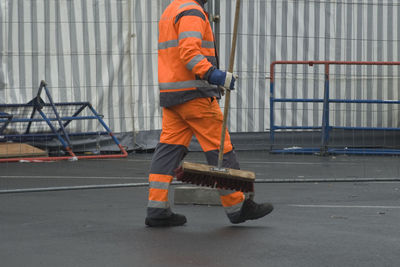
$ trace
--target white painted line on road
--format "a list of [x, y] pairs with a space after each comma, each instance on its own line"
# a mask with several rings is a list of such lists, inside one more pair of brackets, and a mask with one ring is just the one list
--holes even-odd
[[52, 191], [61, 191], [74, 190], [95, 189], [119, 188], [128, 187], [139, 187], [148, 186], [148, 183], [127, 183], [125, 184], [113, 184], [91, 185], [69, 186], [48, 187], [36, 188], [28, 188], [12, 189], [0, 190], [0, 194], [15, 193], [41, 192]]
[[[240, 161], [241, 164], [273, 164], [292, 165], [325, 165], [328, 163], [324, 162], [287, 162], [269, 161], [264, 161], [266, 162], [260, 161]], [[342, 164], [345, 165], [359, 165], [358, 163], [346, 162], [330, 162], [336, 165]]]
[[[240, 164], [270, 164], [275, 165], [273, 164], [292, 165], [325, 165], [328, 163], [326, 162], [302, 162], [278, 161], [252, 161], [240, 160]], [[358, 163], [346, 162], [332, 162], [333, 164], [338, 165], [342, 164], [345, 165], [359, 165]], [[208, 164], [203, 161], [198, 161], [194, 160], [190, 162], [192, 162], [204, 164]]]
[[292, 207], [309, 208], [347, 208], [366, 209], [400, 209], [400, 206], [372, 206], [354, 205], [308, 205], [292, 204], [287, 205]]
[[32, 176], [22, 175], [20, 176], [0, 176], [0, 179], [107, 179], [134, 180], [138, 180], [149, 179], [146, 177], [123, 177], [119, 176], [115, 177], [111, 176], [107, 177], [105, 176], [101, 177], [95, 176]]
[[[31, 188], [22, 188], [10, 189], [0, 190], [0, 194], [20, 193], [39, 192], [61, 191], [76, 190], [99, 189], [123, 188], [132, 187], [146, 187], [150, 184], [146, 182], [144, 183], [133, 183], [111, 184], [90, 185], [68, 186], [47, 187]], [[175, 185], [180, 185], [183, 183], [179, 182], [173, 182], [170, 184]]]
[[[296, 178], [287, 178], [276, 178], [262, 179], [258, 178], [254, 181], [257, 183], [308, 183], [337, 182], [358, 182], [381, 183], [400, 183], [400, 178], [363, 178], [359, 177], [351, 178], [331, 178], [327, 177], [313, 178], [304, 178], [300, 177]], [[146, 180], [149, 178], [144, 176], [140, 177], [120, 176], [45, 176], [31, 175], [33, 176], [25, 175], [11, 175], [13, 176], [1, 175], [0, 179], [80, 179], [84, 180], [87, 179], [110, 180]]]
[[[134, 162], [151, 162], [152, 159], [150, 158], [148, 159], [127, 159], [123, 161]], [[117, 159], [112, 159], [115, 160]]]
[[330, 182], [328, 183], [339, 182], [351, 182], [356, 183], [360, 182], [377, 183], [396, 183], [400, 182], [400, 177], [391, 177], [393, 178], [385, 177], [377, 178], [359, 177], [347, 178], [343, 178], [337, 177], [339, 178], [324, 177], [322, 176], [318, 178], [305, 178], [300, 176], [298, 177], [294, 177], [272, 178], [264, 179], [260, 178], [256, 178], [255, 181], [257, 183], [323, 183]]

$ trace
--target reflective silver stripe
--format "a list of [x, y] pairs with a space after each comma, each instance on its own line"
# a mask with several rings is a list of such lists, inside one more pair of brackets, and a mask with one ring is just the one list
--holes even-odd
[[146, 207], [151, 208], [157, 208], [168, 209], [170, 206], [169, 202], [167, 201], [164, 202], [160, 201], [149, 200], [148, 202], [148, 206]]
[[179, 41], [186, 38], [193, 37], [198, 38], [202, 40], [203, 39], [202, 36], [201, 32], [195, 31], [185, 31], [187, 32], [183, 32], [179, 34]]
[[225, 210], [227, 214], [232, 214], [240, 211], [240, 210], [242, 206], [243, 202], [239, 203], [233, 206], [229, 207], [224, 207]]
[[202, 43], [202, 47], [205, 48], [214, 48], [214, 42], [208, 41], [204, 41], [203, 39]]
[[[158, 48], [159, 50], [164, 49], [175, 47], [178, 47], [178, 40], [171, 40], [169, 41], [158, 43]], [[209, 41], [202, 41], [202, 48], [214, 49], [214, 43]]]
[[187, 69], [191, 70], [202, 60], [206, 58], [202, 55], [196, 55], [196, 56], [191, 59], [193, 60], [190, 60], [190, 61], [186, 66]]
[[153, 181], [149, 183], [149, 187], [151, 188], [158, 189], [164, 189], [168, 190], [169, 188], [170, 183], [160, 182]]
[[217, 86], [209, 84], [207, 81], [203, 80], [191, 80], [189, 81], [178, 82], [166, 83], [160, 83], [159, 86], [160, 89], [163, 90], [182, 89], [196, 87], [213, 87], [217, 88]]
[[158, 47], [159, 51], [161, 49], [165, 49], [173, 47], [177, 47], [178, 45], [178, 40], [171, 40], [169, 41], [158, 43]]
[[201, 7], [197, 4], [193, 3], [184, 3], [186, 4], [182, 4], [181, 7], [180, 5], [178, 9], [185, 8], [183, 7], [190, 6], [196, 6]]
[[218, 189], [218, 194], [219, 192], [220, 196], [226, 196], [236, 192], [237, 191], [232, 190], [220, 189]]

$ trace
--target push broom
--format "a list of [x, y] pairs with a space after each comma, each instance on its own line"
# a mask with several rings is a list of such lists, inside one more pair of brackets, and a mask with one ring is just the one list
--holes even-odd
[[[227, 189], [245, 192], [253, 192], [254, 188], [255, 172], [226, 168], [222, 167], [224, 151], [224, 142], [226, 134], [226, 127], [230, 101], [230, 90], [226, 88], [224, 112], [222, 126], [221, 136], [217, 167], [208, 165], [188, 162], [184, 162], [176, 171], [177, 180], [187, 183], [215, 188]], [[228, 71], [232, 73], [234, 64], [237, 36], [240, 7], [240, 0], [236, 0], [236, 4], [233, 35], [232, 42], [232, 46], [230, 54], [230, 59]]]

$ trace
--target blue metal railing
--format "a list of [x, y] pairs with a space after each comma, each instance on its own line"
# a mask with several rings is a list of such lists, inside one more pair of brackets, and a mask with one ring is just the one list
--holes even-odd
[[[271, 151], [277, 153], [312, 153], [327, 154], [331, 153], [342, 154], [400, 154], [400, 149], [378, 149], [354, 148], [350, 149], [346, 148], [335, 148], [329, 147], [330, 134], [333, 129], [350, 130], [392, 131], [400, 131], [400, 128], [392, 127], [353, 127], [337, 126], [331, 125], [329, 120], [330, 116], [330, 103], [346, 103], [369, 104], [400, 104], [400, 101], [392, 100], [364, 100], [356, 99], [352, 100], [348, 99], [330, 99], [330, 65], [395, 65], [400, 66], [400, 62], [368, 62], [336, 61], [276, 61], [271, 64], [270, 91], [270, 133]], [[300, 64], [312, 66], [317, 65], [324, 65], [325, 69], [324, 76], [324, 93], [322, 99], [298, 98], [275, 98], [275, 65], [285, 65], [287, 64]], [[291, 126], [275, 125], [275, 103], [322, 103], [323, 107], [321, 126]], [[304, 148], [274, 149], [276, 130], [317, 130], [321, 131], [321, 142], [319, 147], [313, 148]]]

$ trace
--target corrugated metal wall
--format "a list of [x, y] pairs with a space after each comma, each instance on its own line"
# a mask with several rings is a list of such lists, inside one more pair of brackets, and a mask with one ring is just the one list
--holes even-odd
[[[170, 0], [0, 0], [0, 103], [28, 102], [42, 79], [46, 79], [57, 101], [91, 101], [115, 132], [143, 131], [161, 129], [161, 114], [158, 104], [157, 73], [157, 22], [164, 8], [169, 4]], [[309, 0], [243, 0], [235, 69], [240, 77], [237, 91], [232, 94], [232, 107], [229, 124], [231, 132], [260, 132], [269, 128], [269, 79], [269, 65], [274, 60], [323, 60], [398, 61], [400, 53], [400, 29], [399, 24], [400, 2], [392, 0]], [[304, 66], [289, 66], [278, 71], [283, 79], [281, 94], [287, 97], [318, 96], [322, 94], [322, 89], [313, 83], [320, 78], [316, 71], [309, 73]], [[334, 96], [363, 97], [366, 93], [372, 97], [387, 99], [397, 99], [399, 95], [399, 80], [395, 77], [388, 82], [370, 82], [370, 92], [365, 93], [360, 82], [347, 81]], [[229, 55], [235, 0], [208, 1], [210, 10], [220, 10], [221, 20], [219, 32], [221, 67], [226, 68]], [[371, 111], [374, 121], [362, 116], [353, 117], [340, 111], [347, 108], [338, 106], [331, 118], [339, 124], [355, 119], [378, 124], [385, 120], [387, 125], [398, 124], [398, 110], [392, 112], [390, 116]], [[277, 120], [287, 124], [299, 124], [312, 120], [319, 121], [318, 111], [314, 114], [311, 106], [297, 104], [292, 107], [301, 111], [295, 115], [279, 114]], [[376, 75], [400, 77], [399, 71], [376, 68], [371, 72], [343, 67], [335, 67], [334, 73]], [[298, 78], [288, 79], [300, 74]]]
[[[399, 26], [400, 5], [398, 1], [288, 1], [255, 0], [249, 1], [243, 0], [243, 6], [238, 51], [237, 69], [241, 78], [239, 90], [232, 100], [233, 111], [231, 121], [231, 130], [240, 132], [262, 131], [269, 127], [268, 81], [263, 78], [269, 75], [269, 64], [275, 60], [331, 60], [354, 61], [398, 61], [400, 53], [400, 30]], [[311, 74], [308, 66], [289, 66], [278, 68], [278, 75], [281, 79], [276, 81], [276, 88], [281, 97], [323, 97], [323, 87], [323, 68], [316, 68]], [[344, 76], [349, 77], [355, 76], [357, 68], [342, 66], [344, 67], [332, 67], [332, 82], [332, 97], [343, 98], [363, 98], [367, 91], [367, 87], [361, 87], [358, 79], [343, 79]], [[288, 125], [321, 124], [320, 115], [310, 112], [319, 108], [312, 104], [294, 104], [294, 113], [285, 114], [286, 107], [281, 113], [277, 113], [277, 123]], [[391, 85], [375, 83], [368, 79], [370, 98], [398, 99], [400, 82], [397, 77]], [[332, 121], [339, 125], [344, 123], [357, 125], [373, 121], [366, 118], [354, 117], [354, 106], [345, 111], [343, 105], [334, 105], [335, 112], [332, 112]], [[221, 31], [221, 54], [223, 59], [229, 49], [229, 42], [231, 23], [225, 23], [222, 18]], [[233, 1], [221, 0], [221, 17], [232, 17]], [[388, 76], [389, 68], [374, 68], [369, 76]], [[379, 125], [388, 114], [373, 112], [376, 116], [374, 122]], [[386, 124], [398, 123], [398, 115]], [[391, 74], [399, 77], [399, 68], [393, 68], [396, 72]], [[380, 108], [370, 106], [363, 107], [368, 110]], [[322, 114], [320, 106], [318, 113]], [[312, 122], [306, 120], [317, 120]]]
[[106, 121], [115, 132], [132, 131], [132, 97], [130, 73], [131, 66], [130, 49], [130, 20], [129, 1], [118, 0], [0, 0], [0, 32], [2, 36], [0, 43], [0, 59], [2, 68], [0, 72], [0, 103], [25, 103], [32, 99], [38, 88], [41, 80], [46, 80], [55, 101], [90, 101], [100, 113], [104, 114]]
[[[293, 0], [243, 0], [235, 69], [239, 73], [240, 79], [237, 92], [232, 94], [230, 128], [231, 132], [259, 132], [269, 129], [269, 81], [264, 77], [269, 77], [270, 63], [275, 60], [330, 60], [353, 61], [400, 61], [400, 29], [399, 25], [400, 3], [396, 1], [380, 1], [376, 0], [362, 1], [341, 1], [335, 0], [315, 1]], [[136, 1], [136, 10], [148, 19], [139, 19], [137, 23], [137, 31], [141, 33], [137, 40], [139, 57], [150, 54], [154, 60], [144, 63], [144, 68], [134, 69], [134, 84], [145, 85], [151, 91], [141, 92], [141, 103], [151, 103], [136, 111], [143, 115], [136, 120], [138, 129], [152, 129], [160, 125], [160, 111], [153, 108], [158, 104], [152, 100], [157, 93], [155, 68], [156, 64], [156, 24], [161, 11], [169, 1]], [[332, 87], [341, 88], [331, 92], [333, 98], [398, 99], [400, 68], [370, 68], [338, 66], [332, 68]], [[323, 68], [315, 68], [312, 72], [303, 66], [289, 66], [278, 69], [277, 87], [281, 85], [280, 97], [323, 97]], [[336, 125], [398, 126], [399, 110], [397, 106], [385, 107], [336, 104], [331, 115]], [[221, 20], [219, 36], [222, 69], [228, 66], [235, 0], [210, 1], [211, 10], [220, 10]], [[321, 125], [322, 108], [314, 104], [295, 104], [284, 108], [282, 112], [276, 114], [278, 123], [289, 125]], [[394, 108], [390, 113], [381, 108]], [[353, 115], [361, 113], [360, 109], [367, 111], [361, 115]], [[382, 77], [386, 77], [387, 81], [382, 81]], [[151, 30], [153, 34], [148, 35]]]

